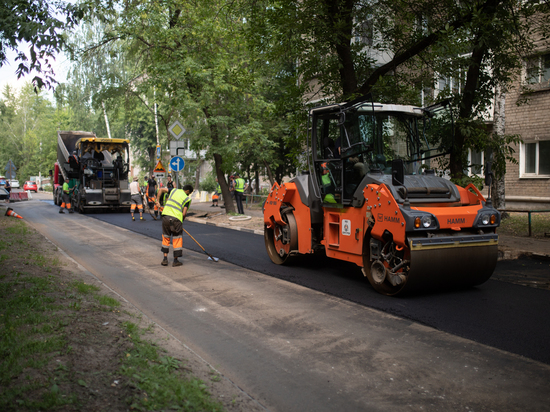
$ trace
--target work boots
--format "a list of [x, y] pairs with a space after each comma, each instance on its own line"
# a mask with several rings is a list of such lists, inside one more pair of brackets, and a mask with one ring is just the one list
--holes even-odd
[[175, 267], [183, 265], [181, 264], [183, 263], [176, 258], [174, 258], [173, 265], [171, 266]]

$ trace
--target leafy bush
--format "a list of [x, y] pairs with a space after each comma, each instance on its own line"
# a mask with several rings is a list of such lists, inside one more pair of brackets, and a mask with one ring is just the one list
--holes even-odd
[[200, 190], [206, 191], [208, 192], [212, 192], [216, 190], [216, 182], [214, 177], [210, 174], [209, 173], [200, 183]]
[[463, 178], [457, 179], [454, 178], [450, 180], [455, 184], [462, 187], [466, 187], [469, 183], [472, 183], [479, 191], [483, 190], [484, 184], [484, 180], [482, 177], [476, 176], [464, 176]]

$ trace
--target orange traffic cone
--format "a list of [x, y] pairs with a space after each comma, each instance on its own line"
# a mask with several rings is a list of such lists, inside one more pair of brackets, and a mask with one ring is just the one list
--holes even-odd
[[16, 217], [16, 218], [23, 219], [22, 217], [15, 212], [10, 208], [8, 208], [6, 212], [5, 216], [9, 216]]

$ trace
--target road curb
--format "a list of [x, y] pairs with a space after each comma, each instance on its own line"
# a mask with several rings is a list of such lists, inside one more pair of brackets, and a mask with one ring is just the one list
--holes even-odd
[[264, 234], [263, 230], [258, 230], [245, 228], [237, 226], [233, 226], [229, 224], [223, 223], [218, 223], [208, 222], [200, 220], [190, 217], [188, 217], [187, 220], [196, 223], [214, 226], [234, 230], [250, 233], [263, 236]]

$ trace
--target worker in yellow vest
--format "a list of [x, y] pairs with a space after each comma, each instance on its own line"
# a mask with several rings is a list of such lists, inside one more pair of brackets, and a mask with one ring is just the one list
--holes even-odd
[[332, 192], [334, 188], [329, 168], [327, 162], [321, 164], [321, 177], [323, 192], [325, 195], [323, 199], [323, 203], [337, 203], [334, 196]]
[[64, 208], [66, 208], [67, 209], [69, 213], [74, 213], [71, 207], [71, 203], [70, 194], [73, 191], [74, 187], [70, 189], [69, 188], [69, 184], [65, 181], [62, 186], [62, 203], [60, 207], [59, 213], [64, 213]]
[[174, 261], [172, 265], [174, 267], [183, 265], [179, 259], [182, 255], [183, 243], [183, 231], [182, 224], [185, 218], [192, 199], [188, 196], [194, 191], [192, 185], [184, 185], [182, 189], [169, 189], [165, 187], [159, 189], [155, 203], [156, 208], [160, 207], [161, 197], [168, 192], [168, 196], [162, 214], [162, 245], [161, 250], [164, 255], [161, 265], [168, 266], [168, 256], [170, 244], [172, 239]]
[[245, 185], [245, 183], [244, 179], [240, 178], [240, 177], [239, 173], [236, 173], [234, 182], [235, 198], [237, 205], [238, 213], [240, 214], [244, 214], [243, 206], [242, 202], [244, 195], [244, 190], [246, 189], [247, 185]]

